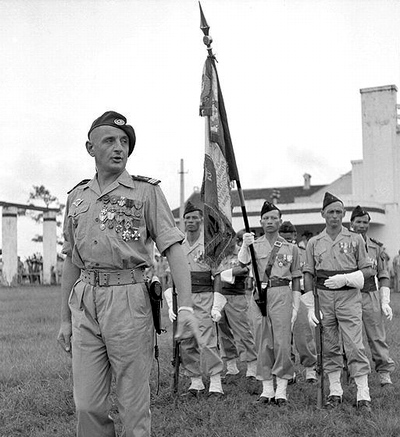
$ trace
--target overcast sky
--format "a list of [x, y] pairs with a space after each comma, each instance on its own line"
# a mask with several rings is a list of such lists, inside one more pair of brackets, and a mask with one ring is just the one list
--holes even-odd
[[[201, 185], [204, 151], [204, 121], [198, 115], [202, 68], [206, 57], [206, 49], [202, 41], [198, 3], [194, 0], [0, 0], [0, 93], [1, 147], [0, 200], [26, 204], [32, 185], [44, 185], [64, 203], [67, 191], [83, 179], [94, 176], [94, 163], [85, 150], [87, 132], [93, 120], [107, 110], [115, 110], [124, 114], [136, 130], [137, 144], [128, 164], [128, 172], [158, 178], [172, 209], [179, 206], [179, 166], [182, 158], [185, 164], [185, 198], [190, 195], [194, 187]], [[311, 184], [329, 183], [351, 169], [350, 160], [362, 158], [360, 88], [400, 84], [399, 70], [400, 2], [385, 0], [258, 0], [202, 0], [202, 6], [210, 29], [242, 185], [244, 189], [248, 188], [302, 185], [304, 172], [312, 174]], [[21, 220], [19, 232], [19, 251], [23, 256], [32, 253], [32, 245], [28, 246], [31, 230], [25, 236]]]

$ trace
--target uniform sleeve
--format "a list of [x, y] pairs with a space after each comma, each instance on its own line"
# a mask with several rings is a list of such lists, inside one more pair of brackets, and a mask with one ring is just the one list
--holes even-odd
[[64, 219], [63, 224], [63, 236], [64, 240], [61, 252], [66, 255], [70, 257], [72, 257], [73, 240], [72, 223], [68, 213], [70, 208], [71, 201], [70, 200], [70, 196], [68, 196], [67, 203], [66, 203]]
[[300, 257], [299, 250], [297, 246], [293, 245], [293, 249], [292, 247], [293, 253], [293, 262], [292, 262], [290, 270], [291, 270], [292, 279], [299, 278], [303, 277], [302, 276], [300, 261]]
[[161, 255], [163, 255], [166, 249], [176, 243], [181, 243], [184, 239], [184, 235], [176, 226], [175, 221], [166, 199], [160, 187], [149, 184], [146, 202], [146, 225], [149, 234], [155, 243]]
[[306, 247], [305, 260], [305, 262], [303, 268], [303, 273], [309, 273], [313, 275], [315, 274], [315, 262], [313, 254], [314, 254], [314, 241], [316, 240], [310, 239]]
[[357, 238], [357, 250], [358, 248], [357, 255], [357, 267], [360, 269], [371, 267], [372, 267], [372, 263], [371, 262], [367, 256], [367, 253], [364, 240], [362, 236], [358, 234], [354, 236]]

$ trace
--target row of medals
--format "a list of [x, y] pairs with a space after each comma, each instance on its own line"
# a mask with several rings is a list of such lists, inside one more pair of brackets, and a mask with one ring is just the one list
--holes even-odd
[[133, 201], [124, 197], [110, 196], [107, 195], [102, 198], [103, 206], [99, 214], [98, 218], [100, 222], [100, 230], [104, 231], [107, 227], [111, 229], [115, 228], [116, 233], [121, 233], [122, 239], [127, 242], [133, 240], [137, 241], [140, 237], [138, 226], [140, 222], [141, 215], [140, 211], [135, 210]]

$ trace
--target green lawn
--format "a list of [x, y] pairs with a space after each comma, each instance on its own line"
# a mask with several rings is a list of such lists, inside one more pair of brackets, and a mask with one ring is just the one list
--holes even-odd
[[[171, 359], [172, 355], [171, 326], [165, 316], [163, 321], [169, 331], [159, 336], [160, 356], [159, 391], [157, 395], [157, 366], [154, 362], [151, 384], [152, 388], [152, 436], [229, 437], [241, 436], [268, 437], [353, 437], [400, 436], [400, 422], [398, 416], [400, 402], [398, 394], [399, 386], [399, 373], [398, 368], [393, 375], [394, 386], [392, 390], [381, 389], [375, 372], [370, 376], [370, 389], [373, 400], [373, 414], [369, 419], [357, 414], [353, 405], [355, 398], [355, 386], [345, 386], [344, 402], [341, 408], [332, 412], [315, 410], [316, 388], [305, 383], [300, 375], [299, 381], [288, 388], [290, 406], [282, 409], [273, 406], [260, 408], [253, 405], [257, 395], [249, 393], [255, 388], [248, 385], [244, 378], [239, 378], [236, 384], [225, 385], [226, 398], [222, 401], [210, 401], [206, 398], [197, 401], [185, 402], [171, 394], [172, 373]], [[60, 289], [56, 287], [0, 288], [0, 437], [67, 437], [75, 435], [75, 420], [71, 384], [71, 371], [70, 360], [56, 342], [59, 320]], [[394, 320], [386, 325], [392, 358], [398, 363], [399, 354], [400, 308], [400, 294], [392, 295], [392, 307], [395, 313]], [[188, 381], [180, 380], [180, 391], [187, 389]], [[118, 413], [115, 406], [112, 413], [116, 420], [119, 431]]]

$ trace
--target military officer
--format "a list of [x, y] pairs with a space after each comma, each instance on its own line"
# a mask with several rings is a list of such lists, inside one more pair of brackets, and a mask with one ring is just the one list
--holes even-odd
[[114, 375], [119, 414], [123, 425], [123, 432], [125, 437], [150, 437], [150, 395], [149, 380], [153, 357], [154, 327], [148, 290], [144, 271], [152, 265], [152, 250], [155, 243], [160, 253], [166, 255], [179, 292], [180, 313], [179, 330], [190, 335], [195, 328], [192, 304], [190, 277], [181, 244], [184, 237], [175, 225], [174, 219], [156, 179], [142, 177], [131, 177], [126, 170], [126, 163], [135, 146], [135, 132], [123, 115], [113, 111], [107, 111], [92, 123], [86, 144], [87, 151], [94, 160], [97, 174], [90, 180], [84, 180], [69, 192], [65, 211], [63, 252], [66, 256], [63, 269], [62, 284], [61, 325], [57, 341], [72, 356], [73, 386], [77, 415], [77, 437], [115, 437], [114, 423], [109, 414], [111, 380]]
[[[386, 268], [385, 257], [383, 253], [383, 244], [368, 235], [369, 224], [371, 219], [368, 211], [358, 205], [353, 211], [351, 217], [351, 228], [356, 232], [362, 235], [365, 242], [368, 257], [376, 274], [365, 281], [362, 291], [362, 313], [363, 323], [372, 355], [372, 359], [375, 364], [375, 369], [378, 373], [381, 385], [388, 386], [392, 385], [391, 374], [395, 367], [393, 359], [389, 356], [389, 347], [386, 341], [386, 337], [384, 317], [391, 321], [393, 314], [390, 304], [390, 275]], [[379, 285], [379, 290], [377, 289], [376, 278]]]
[[368, 279], [373, 273], [370, 262], [367, 257], [364, 241], [360, 235], [350, 231], [341, 224], [345, 214], [345, 210], [342, 200], [327, 192], [324, 197], [321, 215], [325, 219], [326, 227], [320, 234], [309, 239], [306, 249], [306, 262], [303, 268], [305, 293], [302, 298], [308, 309], [309, 321], [314, 327], [318, 322], [314, 311], [313, 286], [314, 277], [316, 281], [322, 315], [322, 322], [324, 329], [324, 367], [329, 379], [330, 392], [326, 405], [329, 409], [336, 407], [341, 403], [343, 391], [340, 380], [343, 366], [343, 359], [339, 337], [341, 332], [351, 378], [353, 377], [357, 386], [357, 406], [361, 411], [371, 412], [368, 378], [370, 371], [369, 361], [366, 355], [362, 339], [362, 302], [360, 290], [364, 287], [364, 279]]

